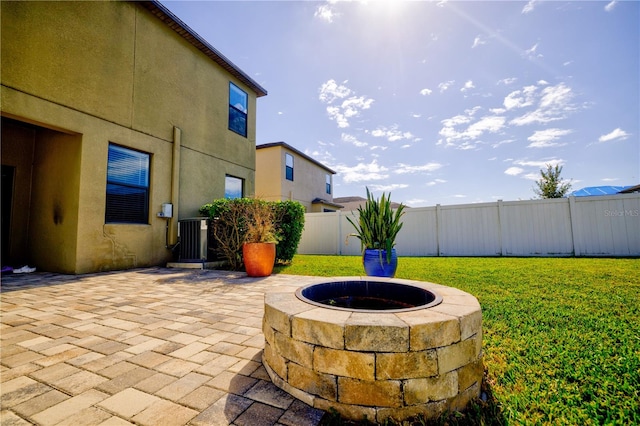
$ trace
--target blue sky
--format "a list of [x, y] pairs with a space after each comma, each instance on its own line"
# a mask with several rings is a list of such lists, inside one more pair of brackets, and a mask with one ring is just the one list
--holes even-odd
[[545, 164], [563, 165], [562, 177], [572, 180], [573, 188], [603, 185], [631, 185], [640, 183], [640, 3], [635, 1], [471, 1], [342, 1], [162, 1], [176, 15], [270, 93], [257, 102], [257, 144], [284, 141], [335, 170], [334, 197], [364, 195], [366, 185], [377, 195], [391, 191], [392, 200], [415, 207], [534, 198], [533, 186]]

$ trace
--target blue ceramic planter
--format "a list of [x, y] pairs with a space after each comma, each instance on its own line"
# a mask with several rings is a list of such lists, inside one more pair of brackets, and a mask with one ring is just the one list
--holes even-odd
[[369, 276], [390, 277], [394, 277], [397, 267], [397, 258], [396, 249], [394, 248], [391, 253], [391, 262], [387, 262], [387, 257], [386, 250], [372, 249], [366, 249], [363, 255], [363, 263], [366, 275]]

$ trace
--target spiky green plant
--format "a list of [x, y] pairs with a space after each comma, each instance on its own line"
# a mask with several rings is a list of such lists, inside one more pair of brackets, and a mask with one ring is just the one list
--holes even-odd
[[391, 251], [395, 244], [396, 237], [403, 225], [400, 219], [404, 212], [404, 205], [400, 204], [396, 210], [392, 210], [390, 198], [391, 194], [387, 195], [384, 192], [380, 198], [376, 200], [367, 187], [367, 200], [364, 206], [358, 207], [358, 216], [348, 217], [346, 218], [357, 231], [348, 235], [347, 238], [351, 236], [358, 238], [361, 243], [361, 250], [370, 249], [379, 249], [386, 250], [387, 262], [391, 262]]

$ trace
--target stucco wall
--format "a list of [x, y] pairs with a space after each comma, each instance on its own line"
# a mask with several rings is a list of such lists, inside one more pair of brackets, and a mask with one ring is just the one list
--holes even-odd
[[29, 232], [29, 245], [33, 264], [37, 264], [40, 269], [53, 270], [70, 273], [75, 271], [75, 265], [78, 236], [78, 210], [80, 177], [79, 168], [81, 157], [81, 143], [79, 135], [70, 135], [46, 129], [42, 129], [36, 133], [33, 168], [33, 189], [31, 199], [31, 208]]
[[281, 147], [273, 147], [271, 148], [261, 148], [256, 151], [256, 166], [255, 195], [260, 198], [271, 201], [287, 200], [289, 194], [284, 194], [282, 188], [282, 182], [285, 178], [284, 153]]
[[[155, 217], [162, 204], [171, 201], [171, 175], [174, 126], [181, 128], [179, 211], [180, 217], [195, 217], [199, 206], [224, 195], [224, 175], [229, 174], [245, 179], [245, 194], [254, 193], [256, 94], [139, 5], [128, 2], [1, 2], [2, 112], [4, 116], [60, 132], [48, 134], [47, 143], [37, 144], [35, 156], [43, 156], [48, 165], [37, 170], [40, 177], [34, 183], [34, 193], [27, 216], [38, 211], [37, 201], [62, 197], [65, 211], [64, 227], [54, 222], [52, 212], [32, 221], [39, 231], [51, 236], [43, 239], [30, 236], [30, 262], [47, 270], [79, 273], [160, 264], [170, 259], [171, 253], [165, 246], [166, 220]], [[106, 176], [108, 146], [110, 142], [151, 153], [149, 222], [145, 225], [105, 224]], [[248, 93], [248, 138], [228, 130], [228, 100], [229, 80]], [[65, 185], [56, 188], [47, 180], [60, 174]], [[55, 167], [56, 161], [66, 165], [63, 171]], [[170, 221], [171, 228], [177, 227], [177, 218]], [[14, 203], [14, 209], [25, 209]]]

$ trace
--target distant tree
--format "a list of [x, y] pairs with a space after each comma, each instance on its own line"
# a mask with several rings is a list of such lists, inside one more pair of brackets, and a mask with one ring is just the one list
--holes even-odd
[[568, 193], [572, 186], [570, 182], [565, 182], [560, 176], [563, 166], [547, 164], [546, 167], [547, 167], [546, 171], [542, 169], [540, 170], [541, 178], [536, 182], [536, 186], [533, 188], [534, 192], [538, 197], [543, 199], [554, 198], [562, 198]]

